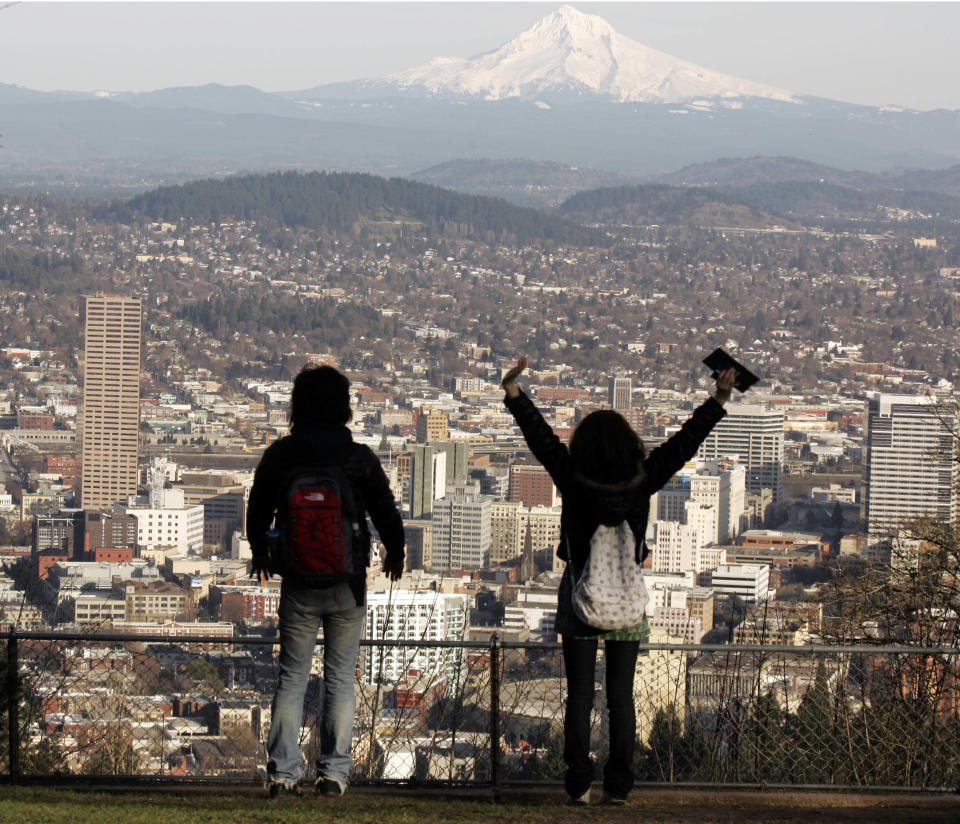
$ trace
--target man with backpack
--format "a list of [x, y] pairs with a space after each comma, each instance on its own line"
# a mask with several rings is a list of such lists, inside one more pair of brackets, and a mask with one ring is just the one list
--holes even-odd
[[257, 467], [248, 505], [247, 532], [253, 553], [252, 576], [260, 577], [283, 576], [279, 612], [280, 648], [278, 683], [272, 706], [272, 719], [267, 748], [270, 797], [300, 793], [298, 782], [303, 768], [300, 741], [305, 696], [318, 629], [323, 628], [323, 697], [320, 715], [320, 748], [314, 792], [326, 795], [343, 795], [351, 765], [351, 745], [355, 706], [354, 681], [365, 616], [366, 573], [371, 547], [367, 518], [368, 513], [387, 552], [382, 567], [391, 580], [399, 580], [405, 564], [403, 524], [379, 460], [368, 447], [354, 443], [346, 425], [352, 417], [348, 378], [330, 366], [305, 367], [295, 379], [291, 400], [291, 434], [269, 446]]

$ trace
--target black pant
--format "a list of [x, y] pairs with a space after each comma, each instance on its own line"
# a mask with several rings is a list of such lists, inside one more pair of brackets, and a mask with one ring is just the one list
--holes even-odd
[[[633, 683], [639, 644], [635, 641], [605, 641], [606, 691], [609, 720], [609, 756], [603, 770], [603, 790], [613, 797], [625, 798], [632, 787], [634, 778], [632, 766], [636, 731], [636, 722], [633, 698]], [[578, 797], [588, 790], [594, 777], [594, 770], [590, 755], [590, 724], [594, 693], [594, 678], [598, 641], [563, 637], [563, 648], [568, 694], [566, 703], [564, 757], [566, 765], [565, 786], [569, 796]]]

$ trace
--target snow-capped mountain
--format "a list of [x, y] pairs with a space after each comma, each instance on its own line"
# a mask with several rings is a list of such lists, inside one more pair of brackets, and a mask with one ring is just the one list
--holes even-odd
[[604, 19], [565, 5], [498, 49], [472, 58], [437, 57], [424, 65], [384, 77], [385, 81], [402, 89], [423, 89], [434, 94], [465, 95], [487, 100], [520, 99], [534, 100], [545, 94], [569, 93], [597, 95], [624, 102], [661, 103], [684, 103], [702, 99], [763, 98], [786, 102], [801, 102], [788, 91], [712, 71], [645, 46], [617, 33]]

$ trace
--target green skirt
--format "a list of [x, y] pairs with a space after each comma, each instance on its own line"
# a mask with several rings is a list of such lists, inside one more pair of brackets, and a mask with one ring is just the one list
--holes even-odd
[[650, 631], [646, 618], [634, 626], [615, 630], [604, 630], [591, 627], [578, 618], [572, 609], [572, 576], [569, 563], [563, 573], [558, 593], [558, 603], [556, 627], [559, 635], [581, 640], [636, 641], [644, 642], [648, 640]]

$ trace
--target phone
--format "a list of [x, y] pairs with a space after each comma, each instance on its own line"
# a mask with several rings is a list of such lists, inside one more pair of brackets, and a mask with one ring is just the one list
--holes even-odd
[[760, 380], [757, 376], [733, 358], [721, 348], [717, 348], [703, 359], [703, 363], [712, 370], [712, 377], [716, 380], [720, 373], [731, 367], [737, 371], [734, 385], [742, 394]]

